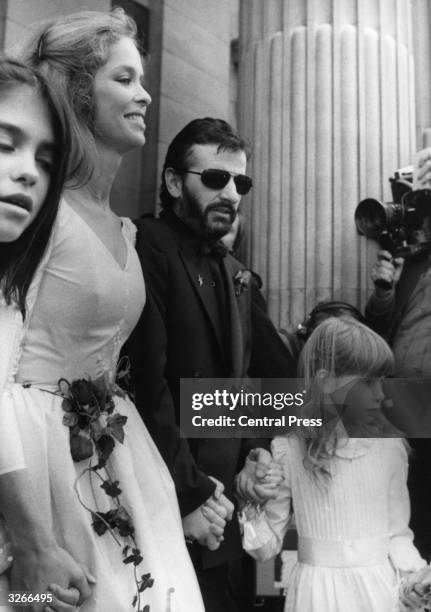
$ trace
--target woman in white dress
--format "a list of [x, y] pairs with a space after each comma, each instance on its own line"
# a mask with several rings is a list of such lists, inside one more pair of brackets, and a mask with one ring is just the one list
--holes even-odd
[[156, 612], [202, 612], [203, 604], [185, 544], [173, 481], [134, 406], [115, 384], [118, 353], [138, 319], [145, 302], [145, 287], [140, 265], [133, 247], [133, 225], [110, 211], [109, 200], [111, 186], [124, 153], [145, 143], [145, 115], [150, 98], [143, 86], [143, 64], [135, 42], [135, 24], [120, 9], [109, 13], [79, 13], [46, 25], [25, 50], [26, 59], [39, 67], [59, 96], [69, 99], [68, 121], [72, 132], [71, 167], [78, 169], [79, 185], [66, 190], [48, 248], [27, 293], [25, 325], [2, 401], [13, 407], [28, 479], [32, 482], [31, 499], [16, 485], [16, 504], [26, 507], [30, 523], [42, 524], [51, 537], [45, 542], [29, 540], [16, 550], [13, 568], [15, 588], [44, 591], [54, 583], [64, 588], [76, 587], [80, 593], [80, 610], [89, 612], [141, 610]]
[[[351, 318], [332, 318], [321, 323], [311, 335], [303, 351], [307, 393], [312, 395], [303, 417], [324, 418], [323, 424], [296, 434], [275, 438], [272, 444], [273, 459], [284, 468], [284, 479], [276, 499], [268, 501], [262, 511], [249, 507], [245, 509], [244, 532], [244, 546], [253, 557], [260, 560], [268, 559], [281, 551], [293, 504], [298, 535], [298, 561], [288, 578], [285, 612], [393, 612], [423, 609], [420, 594], [423, 589], [422, 580], [431, 582], [431, 576], [423, 569], [426, 564], [413, 544], [413, 535], [408, 526], [410, 509], [407, 487], [407, 453], [402, 439], [378, 436], [396, 432], [384, 418], [380, 409], [383, 397], [380, 378], [390, 372], [393, 362], [391, 351], [384, 341], [367, 327]], [[341, 417], [328, 422], [329, 410], [338, 406], [332, 415]]]

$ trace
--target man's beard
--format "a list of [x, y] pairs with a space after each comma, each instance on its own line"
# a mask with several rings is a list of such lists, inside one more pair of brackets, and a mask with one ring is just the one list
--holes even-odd
[[[215, 203], [210, 205], [204, 210], [200, 207], [199, 203], [192, 194], [185, 192], [183, 198], [180, 202], [178, 207], [180, 212], [182, 221], [192, 229], [196, 233], [204, 239], [211, 242], [216, 241], [229, 232], [237, 213], [233, 206], [224, 202]], [[217, 215], [217, 211], [225, 213], [222, 217]]]

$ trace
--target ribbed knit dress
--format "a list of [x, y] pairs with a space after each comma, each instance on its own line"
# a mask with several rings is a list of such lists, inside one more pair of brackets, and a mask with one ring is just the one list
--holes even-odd
[[315, 477], [304, 465], [304, 441], [293, 435], [274, 439], [272, 446], [273, 458], [283, 465], [285, 478], [276, 499], [268, 501], [264, 508], [264, 519], [269, 528], [262, 529], [262, 523], [254, 525], [258, 539], [261, 531], [259, 547], [248, 551], [255, 559], [266, 560], [280, 551], [293, 503], [298, 534], [298, 560], [289, 577], [284, 612], [395, 612], [398, 608], [399, 570], [412, 571], [420, 569], [425, 563], [412, 543], [413, 535], [409, 527], [410, 505], [406, 483], [407, 473], [407, 453], [401, 439], [345, 439], [340, 442], [334, 458], [328, 461], [330, 477]]

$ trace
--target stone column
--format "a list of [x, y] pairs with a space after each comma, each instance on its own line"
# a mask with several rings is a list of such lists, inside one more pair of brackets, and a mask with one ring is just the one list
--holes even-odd
[[413, 5], [413, 16], [412, 23], [415, 65], [416, 114], [416, 132], [418, 149], [431, 146], [431, 7], [428, 0], [414, 0]]
[[276, 324], [286, 328], [293, 328], [317, 302], [324, 299], [341, 299], [362, 307], [369, 291], [368, 278], [377, 247], [357, 235], [353, 219], [356, 204], [365, 197], [391, 200], [388, 177], [397, 169], [410, 163], [415, 149], [414, 82], [410, 0], [241, 0], [240, 37], [239, 126], [253, 144], [251, 168], [256, 187], [243, 203], [248, 225], [247, 255], [249, 263], [263, 278], [271, 314]]

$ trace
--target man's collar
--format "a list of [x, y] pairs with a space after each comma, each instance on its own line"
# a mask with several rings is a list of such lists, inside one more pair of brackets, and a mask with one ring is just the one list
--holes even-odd
[[210, 243], [203, 241], [201, 244], [200, 251], [202, 255], [208, 255], [217, 259], [223, 258], [227, 256], [229, 252], [228, 248], [223, 244], [221, 240]]

